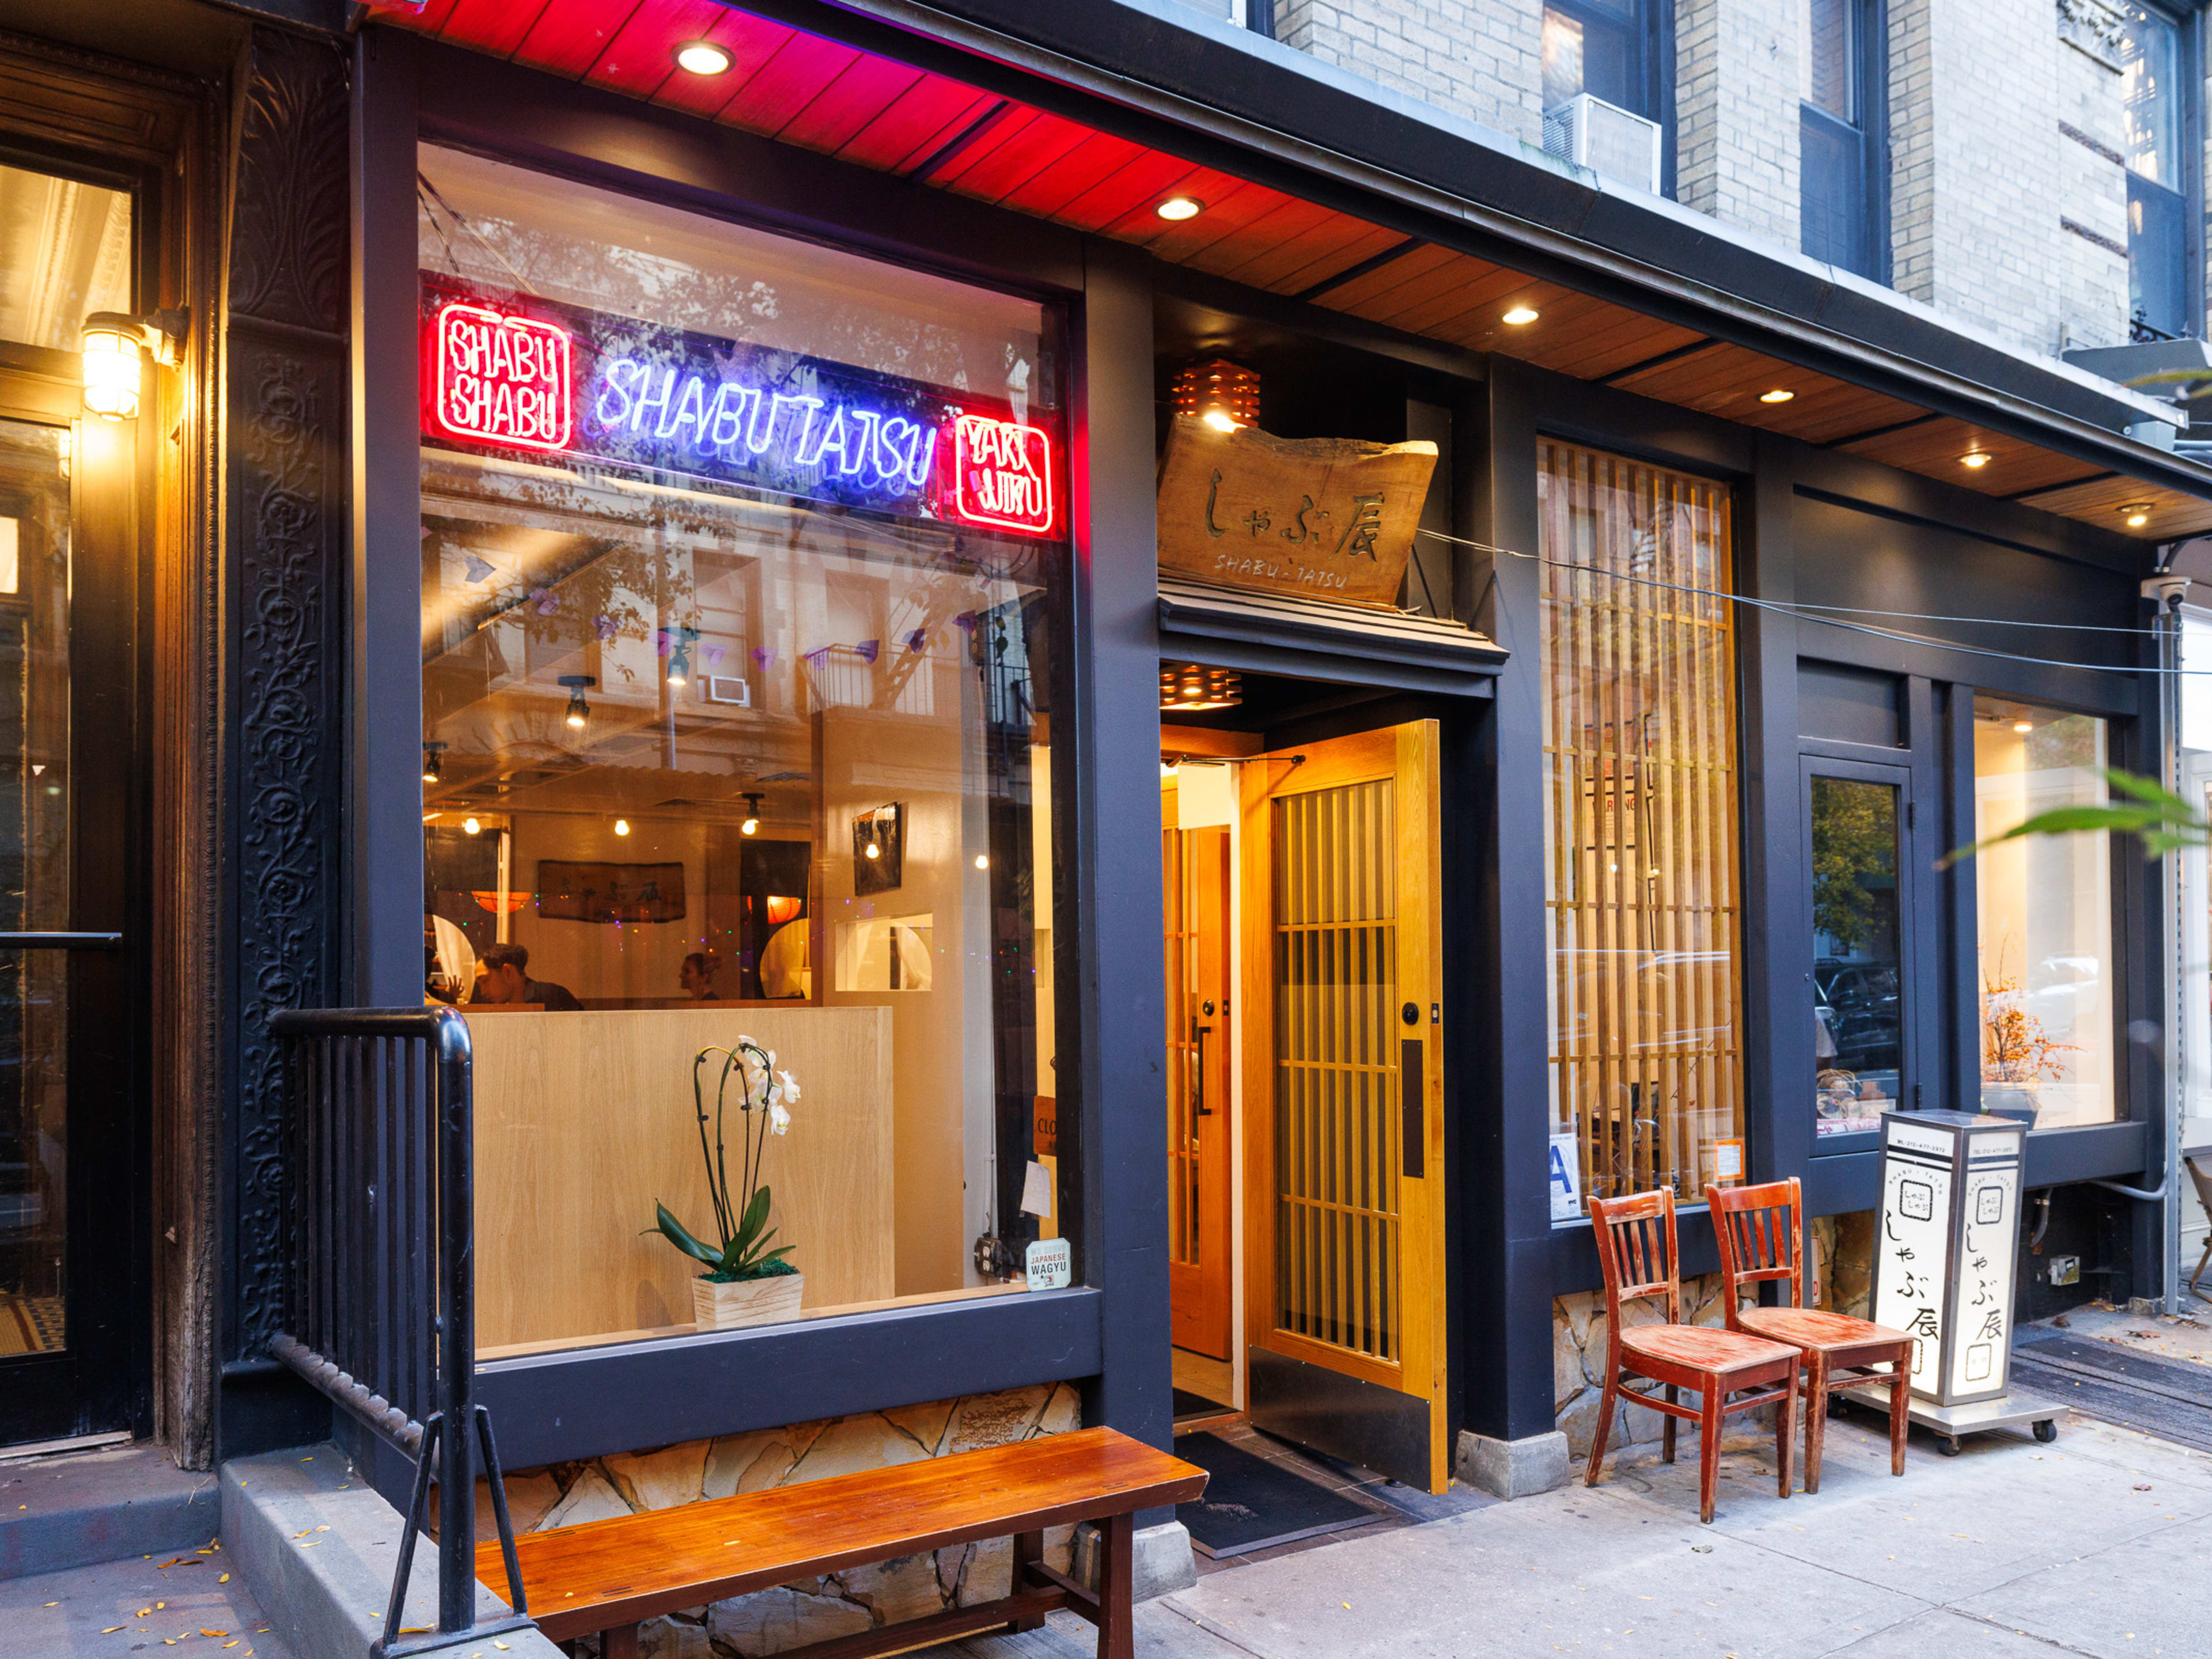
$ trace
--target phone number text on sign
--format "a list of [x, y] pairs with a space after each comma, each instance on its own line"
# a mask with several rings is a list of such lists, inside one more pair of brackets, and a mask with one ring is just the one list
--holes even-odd
[[546, 451], [567, 448], [573, 433], [573, 355], [569, 333], [554, 324], [457, 301], [440, 308], [434, 331], [434, 419], [450, 435]]

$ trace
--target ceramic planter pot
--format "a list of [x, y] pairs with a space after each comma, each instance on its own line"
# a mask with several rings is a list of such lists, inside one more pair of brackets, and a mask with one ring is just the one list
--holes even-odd
[[699, 1330], [725, 1329], [781, 1322], [795, 1317], [801, 1309], [804, 1273], [715, 1284], [702, 1275], [692, 1279], [696, 1327]]

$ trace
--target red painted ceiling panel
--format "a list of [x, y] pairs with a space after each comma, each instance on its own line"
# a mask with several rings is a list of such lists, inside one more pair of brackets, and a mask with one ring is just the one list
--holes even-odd
[[678, 45], [706, 38], [715, 24], [729, 15], [726, 8], [712, 0], [644, 0], [585, 76], [588, 82], [629, 95], [650, 98], [671, 79], [697, 82], [727, 79], [698, 76], [677, 70], [672, 57]]
[[698, 37], [714, 42], [732, 53], [732, 68], [723, 75], [711, 77], [675, 73], [662, 82], [654, 101], [665, 106], [706, 117], [718, 117], [745, 85], [778, 55], [797, 33], [790, 27], [714, 5], [722, 15]]
[[967, 194], [995, 203], [1063, 158], [1091, 135], [1090, 130], [1054, 115], [1031, 111], [1028, 119], [1011, 118], [1002, 123], [938, 176], [942, 182]]
[[1203, 168], [1187, 176], [1176, 187], [1205, 204], [1205, 211], [1197, 218], [1179, 222], [1161, 220], [1152, 202], [1139, 204], [1107, 228], [1107, 234], [1141, 244], [1162, 258], [1180, 262], [1228, 232], [1252, 222], [1286, 199], [1282, 193]]
[[779, 134], [783, 141], [821, 151], [836, 152], [921, 79], [921, 71], [878, 57], [866, 54], [854, 61]]
[[448, 43], [505, 57], [512, 55], [541, 15], [559, 0], [461, 0], [453, 8], [438, 34]]
[[1065, 222], [1087, 230], [1103, 230], [1129, 214], [1140, 214], [1160, 225], [1154, 210], [1167, 197], [1188, 191], [1203, 172], [1179, 158], [1146, 149], [1125, 167], [1068, 203], [1058, 216]]
[[517, 48], [515, 55], [533, 65], [569, 78], [580, 78], [596, 63], [615, 36], [638, 10], [641, 0], [565, 0], [565, 3], [547, 7]]
[[769, 62], [738, 90], [724, 107], [721, 118], [765, 134], [776, 135], [861, 55], [856, 51], [807, 33], [794, 33]]
[[1115, 173], [1146, 153], [1139, 146], [1110, 135], [1095, 132], [1056, 162], [1001, 198], [1003, 205], [1045, 217], [1057, 217], [1070, 200]]
[[844, 159], [880, 169], [902, 171], [927, 159], [1000, 101], [996, 97], [940, 76], [926, 74], [921, 82], [854, 136], [837, 153]]

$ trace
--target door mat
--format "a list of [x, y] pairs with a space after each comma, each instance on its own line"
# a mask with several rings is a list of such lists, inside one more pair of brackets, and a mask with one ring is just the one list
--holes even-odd
[[1189, 1390], [1178, 1388], [1172, 1390], [1173, 1414], [1176, 1421], [1232, 1414], [1233, 1407]]
[[2212, 1369], [2151, 1356], [2124, 1346], [2057, 1334], [2032, 1336], [2023, 1331], [2013, 1352], [2010, 1378], [2023, 1389], [2067, 1404], [2086, 1415], [2203, 1450], [2212, 1451]]
[[1210, 1478], [1201, 1499], [1177, 1505], [1177, 1516], [1188, 1530], [1194, 1546], [1211, 1558], [1239, 1554], [1307, 1537], [1374, 1522], [1386, 1518], [1376, 1511], [1306, 1479], [1288, 1468], [1250, 1453], [1209, 1432], [1178, 1436], [1174, 1443], [1175, 1455], [1208, 1470]]

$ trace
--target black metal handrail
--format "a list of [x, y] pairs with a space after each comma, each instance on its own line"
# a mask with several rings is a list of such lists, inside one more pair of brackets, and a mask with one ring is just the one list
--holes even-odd
[[[373, 1650], [386, 1658], [528, 1623], [489, 1414], [474, 1399], [472, 1074], [468, 1026], [451, 1008], [278, 1011], [270, 1026], [285, 1048], [292, 1095], [285, 1162], [288, 1243], [283, 1328], [270, 1346], [274, 1357], [416, 1464], [414, 1488], [383, 1637]], [[474, 1440], [482, 1449], [515, 1610], [510, 1617], [476, 1623]], [[434, 1469], [441, 1491], [437, 1630], [403, 1641], [399, 1617]]]

